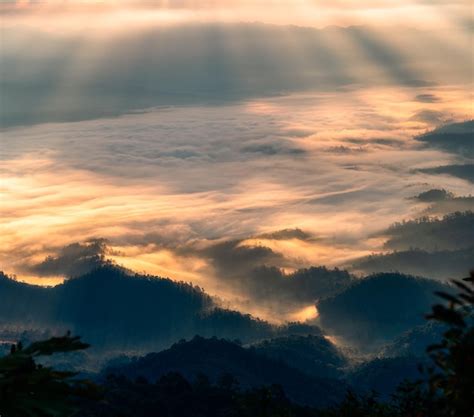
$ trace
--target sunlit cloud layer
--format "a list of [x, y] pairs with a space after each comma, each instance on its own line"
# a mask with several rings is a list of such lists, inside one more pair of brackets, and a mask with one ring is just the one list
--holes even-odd
[[[356, 92], [296, 95], [278, 98], [253, 100], [237, 105], [164, 108], [118, 118], [10, 129], [2, 134], [2, 189], [1, 260], [4, 269], [32, 282], [53, 283], [62, 277], [39, 277], [32, 266], [41, 263], [47, 255], [55, 255], [62, 246], [92, 238], [107, 238], [112, 252], [108, 257], [130, 268], [193, 282], [228, 300], [245, 299], [248, 295], [236, 293], [215, 266], [212, 247], [221, 242], [239, 239], [239, 247], [268, 247], [273, 253], [267, 262], [289, 272], [312, 265], [338, 266], [383, 248], [383, 239], [372, 237], [393, 222], [421, 214], [427, 205], [409, 198], [435, 185], [464, 196], [472, 191], [472, 183], [453, 177], [414, 173], [414, 169], [457, 162], [456, 156], [428, 148], [413, 140], [413, 136], [434, 126], [428, 121], [414, 119], [413, 115], [428, 109], [462, 121], [469, 116], [470, 100], [462, 90], [407, 88]], [[428, 94], [436, 96], [438, 100], [421, 101], [416, 97]], [[299, 228], [304, 235], [273, 232]]]
[[[268, 318], [277, 310], [282, 318], [309, 318], [316, 314], [307, 295], [302, 297], [300, 288], [288, 288], [281, 282], [313, 264], [344, 268], [363, 256], [386, 251], [384, 231], [391, 223], [429, 213], [444, 214], [448, 208], [472, 208], [471, 157], [413, 139], [417, 135], [444, 123], [472, 119], [472, 22], [469, 2], [465, 1], [243, 1], [25, 1], [3, 1], [0, 5], [2, 35], [0, 88], [2, 96], [0, 166], [1, 185], [0, 260], [2, 269], [32, 283], [54, 284], [107, 258], [131, 269], [197, 283], [229, 305]], [[453, 198], [434, 204], [413, 198], [430, 189], [446, 189]], [[265, 290], [265, 283], [274, 288], [271, 297]]]

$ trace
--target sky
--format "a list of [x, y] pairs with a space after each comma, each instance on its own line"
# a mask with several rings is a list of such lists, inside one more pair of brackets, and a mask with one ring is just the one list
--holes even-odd
[[[83, 27], [93, 24], [94, 18], [103, 22], [109, 20], [110, 27], [122, 20], [133, 21], [140, 24], [172, 23], [193, 21], [248, 22], [258, 21], [271, 24], [322, 27], [332, 25], [342, 26], [372, 24], [381, 25], [410, 25], [418, 28], [449, 27], [464, 25], [472, 25], [472, 3], [467, 0], [448, 1], [444, 0], [420, 0], [416, 1], [406, 0], [371, 0], [367, 1], [345, 0], [209, 0], [2, 0], [2, 9], [13, 17], [27, 17], [41, 22], [45, 15], [63, 15], [67, 20], [69, 27], [77, 25]], [[48, 24], [53, 26], [57, 23], [56, 18]], [[83, 15], [89, 15], [89, 19], [84, 20]]]
[[415, 137], [446, 123], [472, 120], [472, 5], [466, 1], [195, 1], [29, 1], [2, 1], [2, 39], [0, 182], [2, 219], [0, 225], [0, 262], [4, 271], [34, 284], [53, 285], [85, 268], [92, 257], [98, 254], [129, 268], [200, 285], [224, 303], [266, 318], [305, 319], [316, 313], [308, 302], [290, 298], [284, 306], [259, 294], [246, 282], [256, 266], [275, 266], [286, 276], [313, 265], [345, 268], [361, 257], [385, 251], [386, 230], [392, 223], [427, 215], [428, 204], [413, 197], [430, 189], [445, 189], [459, 197], [474, 194], [472, 182], [464, 177], [435, 174], [426, 169], [449, 165], [472, 163], [472, 157], [425, 145]]

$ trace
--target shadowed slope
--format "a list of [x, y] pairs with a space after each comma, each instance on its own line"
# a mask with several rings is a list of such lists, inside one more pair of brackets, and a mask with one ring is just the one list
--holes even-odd
[[178, 372], [188, 379], [193, 380], [201, 374], [207, 375], [212, 382], [218, 380], [225, 374], [233, 375], [243, 388], [254, 387], [276, 383], [281, 385], [288, 396], [292, 399], [303, 404], [321, 405], [334, 403], [343, 396], [346, 388], [345, 384], [339, 381], [324, 378], [312, 377], [288, 366], [286, 363], [272, 359], [260, 354], [254, 348], [246, 349], [230, 341], [197, 337], [187, 342], [183, 341], [173, 345], [170, 349], [157, 353], [151, 353], [126, 365], [108, 369], [105, 373], [113, 373], [125, 376], [132, 379], [143, 377], [152, 382], [171, 372]]
[[133, 274], [114, 266], [105, 265], [85, 275], [68, 280], [62, 284], [52, 288], [43, 288], [20, 283], [3, 276], [0, 281], [0, 297], [9, 301], [0, 305], [0, 317], [5, 320], [4, 325], [11, 328], [16, 324], [20, 329], [30, 322], [31, 327], [39, 326], [43, 328], [70, 329], [81, 335], [97, 349], [106, 348], [149, 350], [158, 350], [167, 346], [181, 338], [189, 338], [197, 334], [208, 337], [215, 336], [230, 338], [249, 342], [294, 332], [308, 334], [321, 332], [317, 328], [310, 326], [275, 326], [241, 313], [218, 308], [211, 297], [202, 290], [189, 284], [156, 277]]
[[370, 350], [411, 328], [424, 322], [424, 316], [436, 298], [434, 291], [449, 290], [449, 287], [435, 281], [396, 273], [380, 273], [360, 280], [339, 294], [321, 301], [317, 306], [320, 314], [320, 322], [323, 328], [329, 332], [342, 337], [362, 349]]

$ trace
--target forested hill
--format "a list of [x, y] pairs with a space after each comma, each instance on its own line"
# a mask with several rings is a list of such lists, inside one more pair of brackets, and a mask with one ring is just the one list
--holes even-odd
[[[25, 329], [50, 329], [53, 333], [69, 330], [81, 335], [96, 348], [132, 349], [141, 351], [160, 350], [183, 338], [190, 338], [197, 334], [207, 337], [216, 336], [250, 342], [282, 334], [287, 331], [298, 332], [299, 326], [276, 327], [245, 314], [216, 307], [211, 297], [198, 287], [162, 278], [133, 274], [115, 266], [105, 265], [83, 276], [71, 279], [58, 286], [47, 288], [20, 283], [2, 274], [0, 278], [0, 298], [5, 301], [0, 304], [0, 323], [2, 327]], [[319, 333], [319, 329], [311, 326], [303, 326], [304, 333]]]
[[330, 334], [342, 337], [353, 346], [369, 351], [392, 340], [408, 330], [425, 322], [425, 315], [436, 300], [435, 291], [451, 292], [452, 288], [446, 284], [433, 280], [396, 273], [378, 273], [355, 282], [337, 295], [322, 300], [318, 305], [321, 326]]
[[134, 380], [141, 377], [152, 383], [171, 372], [178, 372], [191, 381], [203, 375], [208, 376], [211, 382], [220, 382], [230, 374], [244, 388], [257, 387], [270, 384], [280, 384], [290, 398], [302, 404], [317, 405], [328, 405], [335, 404], [343, 398], [348, 387], [343, 381], [303, 372], [290, 366], [285, 362], [265, 355], [259, 349], [242, 347], [235, 343], [215, 338], [207, 339], [200, 337], [196, 337], [189, 341], [184, 341], [174, 344], [171, 348], [158, 353], [151, 353], [127, 364], [108, 368], [104, 371], [104, 375], [110, 374], [121, 375]]

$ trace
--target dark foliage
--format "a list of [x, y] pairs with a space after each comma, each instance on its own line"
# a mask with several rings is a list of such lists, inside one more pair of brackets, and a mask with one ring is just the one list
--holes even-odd
[[[152, 382], [171, 372], [178, 372], [188, 380], [194, 380], [199, 374], [205, 374], [213, 382], [217, 382], [222, 374], [229, 374], [234, 376], [243, 388], [254, 388], [277, 383], [282, 386], [289, 398], [301, 404], [320, 405], [335, 404], [342, 399], [347, 388], [344, 382], [324, 377], [325, 375], [311, 374], [309, 369], [304, 372], [289, 366], [282, 358], [273, 358], [262, 354], [258, 348], [244, 348], [236, 343], [215, 338], [207, 339], [197, 336], [190, 341], [184, 341], [174, 344], [171, 348], [158, 353], [151, 353], [128, 364], [106, 369], [104, 375], [113, 373], [121, 375], [133, 380], [140, 377]], [[312, 357], [317, 356], [316, 348]], [[320, 355], [324, 357], [324, 352]]]
[[[82, 381], [70, 379], [75, 375], [36, 365], [34, 357], [86, 348], [78, 339], [67, 336], [33, 344], [24, 350], [20, 344], [12, 346], [12, 353], [0, 360], [0, 410], [8, 417], [33, 416], [50, 417], [71, 415], [77, 405], [76, 417], [319, 417], [454, 417], [471, 416], [474, 411], [474, 308], [474, 271], [470, 277], [452, 284], [459, 292], [436, 292], [446, 303], [434, 305], [428, 318], [444, 328], [441, 342], [428, 347], [429, 363], [422, 366], [424, 373], [420, 379], [402, 383], [391, 401], [381, 401], [376, 394], [356, 394], [349, 391], [343, 401], [324, 409], [298, 405], [307, 402], [301, 398], [301, 390], [308, 390], [315, 397], [332, 395], [342, 387], [340, 381], [338, 388], [321, 379], [313, 379], [281, 362], [264, 357], [254, 349], [244, 349], [239, 344], [222, 340], [197, 337], [189, 342], [181, 341], [167, 351], [148, 355], [129, 364], [116, 366], [102, 384], [102, 398], [92, 398], [90, 386]], [[374, 361], [356, 369], [351, 375], [355, 385], [387, 383], [387, 372], [392, 375], [393, 369], [414, 366], [410, 358], [397, 358], [389, 360]], [[284, 345], [285, 339], [279, 339], [277, 346]], [[201, 371], [207, 371], [212, 377], [205, 376]]]
[[89, 345], [81, 342], [79, 337], [72, 337], [68, 334], [63, 337], [56, 337], [43, 341], [35, 342], [24, 349], [21, 342], [11, 346], [11, 353], [0, 358], [0, 415], [7, 417], [62, 417], [70, 416], [78, 409], [74, 405], [80, 398], [97, 399], [98, 389], [87, 380], [77, 379], [75, 372], [61, 371], [36, 363], [39, 357], [52, 355], [56, 353], [71, 352], [86, 349]]
[[390, 404], [380, 402], [378, 396], [374, 393], [360, 396], [352, 392], [348, 392], [347, 396], [341, 404], [334, 408], [321, 411], [317, 415], [320, 417], [408, 417], [398, 414]]
[[294, 404], [286, 398], [285, 394], [281, 387], [277, 385], [248, 389], [239, 389], [238, 382], [230, 375], [223, 375], [217, 383], [211, 383], [208, 378], [203, 375], [199, 375], [194, 382], [190, 382], [177, 373], [168, 373], [152, 383], [143, 378], [132, 380], [122, 376], [110, 376], [104, 384], [106, 394], [104, 401], [85, 404], [77, 417], [200, 417], [306, 417], [317, 416], [316, 410]]
[[438, 304], [434, 306], [428, 318], [443, 323], [448, 327], [440, 343], [432, 345], [427, 349], [434, 366], [427, 369], [430, 375], [429, 382], [429, 394], [435, 398], [436, 410], [434, 415], [453, 416], [473, 415], [474, 409], [474, 330], [472, 319], [474, 311], [474, 270], [468, 278], [452, 281], [459, 291], [456, 295], [443, 292], [437, 292], [440, 297], [447, 301], [448, 305]]

